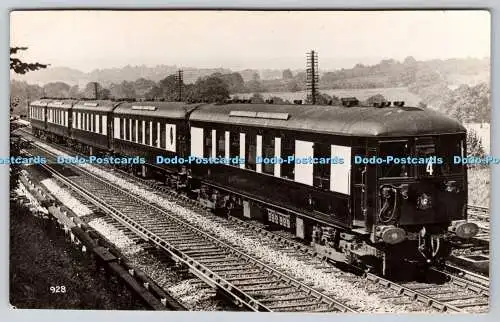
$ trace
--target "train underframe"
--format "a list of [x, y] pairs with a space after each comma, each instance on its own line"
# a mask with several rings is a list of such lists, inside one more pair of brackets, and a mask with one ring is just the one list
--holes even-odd
[[245, 219], [256, 220], [262, 222], [271, 230], [285, 230], [297, 240], [312, 247], [318, 255], [324, 259], [339, 263], [343, 263], [366, 270], [381, 272], [385, 276], [395, 276], [402, 272], [408, 272], [413, 269], [417, 272], [425, 271], [430, 266], [441, 266], [452, 250], [448, 241], [450, 234], [448, 230], [450, 223], [445, 223], [434, 225], [417, 225], [404, 228], [408, 230], [407, 239], [396, 244], [373, 242], [379, 232], [371, 234], [325, 223], [314, 219], [308, 216], [284, 210], [259, 201], [246, 198], [238, 193], [216, 187], [208, 183], [197, 182], [191, 191], [199, 202], [207, 208], [212, 209], [215, 214], [225, 216], [229, 215]]

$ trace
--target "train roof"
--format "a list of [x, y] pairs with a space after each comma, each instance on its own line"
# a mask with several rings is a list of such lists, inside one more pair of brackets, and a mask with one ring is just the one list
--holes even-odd
[[94, 111], [103, 112], [108, 112], [113, 111], [114, 108], [122, 102], [113, 101], [109, 100], [81, 100], [77, 102], [76, 103], [73, 107], [74, 110]]
[[163, 117], [175, 119], [185, 119], [187, 114], [188, 113], [200, 105], [201, 104], [191, 104], [183, 102], [169, 102], [147, 101], [142, 102], [129, 102], [120, 104], [115, 110], [114, 113], [118, 115], [134, 115], [154, 117]]
[[47, 107], [50, 107], [64, 109], [69, 109], [78, 101], [74, 100], [66, 99], [63, 99], [59, 100], [52, 100], [48, 101]]
[[303, 105], [253, 104], [207, 104], [200, 107], [191, 113], [190, 120], [194, 121], [229, 124], [243, 126], [301, 131], [348, 136], [369, 137], [386, 137], [442, 134], [465, 133], [466, 129], [457, 121], [431, 109], [424, 108], [394, 106], [379, 108], [371, 106], [354, 106], [350, 107], [325, 105]]
[[33, 106], [40, 106], [44, 107], [48, 105], [52, 100], [53, 99], [40, 99], [30, 102], [30, 105]]

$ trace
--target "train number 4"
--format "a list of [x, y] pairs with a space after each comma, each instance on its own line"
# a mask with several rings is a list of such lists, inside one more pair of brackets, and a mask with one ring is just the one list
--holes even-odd
[[429, 160], [428, 164], [427, 162], [426, 172], [429, 173], [430, 177], [431, 176], [433, 175], [433, 171], [432, 160]]

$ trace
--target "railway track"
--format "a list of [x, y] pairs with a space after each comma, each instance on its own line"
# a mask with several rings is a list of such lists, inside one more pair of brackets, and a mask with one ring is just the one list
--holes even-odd
[[[396, 283], [372, 274], [367, 274], [365, 279], [395, 293], [399, 296], [404, 296], [438, 310], [455, 312], [472, 311], [482, 312], [488, 309], [489, 291], [488, 287], [472, 280], [459, 277], [455, 269], [455, 273], [440, 272], [440, 274], [446, 275], [449, 281], [442, 285], [423, 283]], [[233, 282], [236, 286], [245, 284], [244, 279], [240, 280], [242, 272], [251, 269], [249, 275], [242, 275], [248, 277], [247, 281], [253, 281], [257, 283], [264, 282], [262, 270], [264, 266], [250, 268], [246, 266], [241, 270], [231, 270], [237, 266], [223, 260], [229, 255], [234, 256], [231, 252], [218, 253], [219, 248], [213, 248], [201, 239], [193, 239], [194, 243], [190, 244], [179, 235], [180, 239], [170, 238], [166, 235], [165, 237], [184, 251], [189, 252], [188, 257], [200, 263], [211, 272], [210, 268], [214, 269], [213, 273], [219, 273], [216, 278], [229, 279], [225, 282]], [[228, 221], [207, 213], [212, 219], [217, 218], [221, 224], [230, 225], [232, 229], [241, 229], [241, 234], [248, 234], [252, 231], [269, 238], [269, 245], [280, 245], [280, 251], [307, 260], [317, 259], [311, 248], [277, 232], [269, 232], [262, 227], [233, 217]], [[295, 301], [298, 296], [291, 293], [281, 295], [277, 290], [274, 297], [261, 299], [257, 287], [249, 288], [242, 285], [240, 291], [250, 291], [250, 297], [264, 305], [259, 309], [266, 310], [285, 310], [292, 309], [296, 311], [300, 308], [292, 304], [284, 305], [279, 303], [275, 306], [267, 304], [277, 298], [290, 299], [288, 303]], [[197, 211], [203, 211], [202, 207], [196, 202], [165, 187], [162, 187], [151, 181], [133, 177], [137, 181], [157, 192], [161, 191], [186, 207], [193, 208]], [[153, 233], [155, 238], [162, 233], [169, 234], [168, 225], [158, 227]], [[318, 265], [326, 272], [333, 272], [339, 269], [320, 261]], [[151, 240], [151, 236], [143, 232], [138, 232], [145, 238]], [[324, 310], [316, 300], [316, 311]], [[265, 285], [274, 285], [274, 280], [267, 280]], [[299, 307], [305, 311], [310, 309], [307, 305]], [[228, 269], [216, 270], [221, 264]], [[253, 302], [258, 311], [260, 306]], [[134, 223], [124, 223], [128, 227]], [[204, 255], [209, 260], [203, 260]], [[151, 221], [143, 224], [150, 225]], [[130, 178], [129, 173], [124, 175]], [[231, 276], [239, 276], [232, 279]], [[395, 296], [388, 294], [387, 297]], [[280, 284], [281, 279], [276, 282]], [[353, 310], [350, 307], [347, 311]], [[132, 230], [137, 231], [132, 226]], [[234, 274], [224, 274], [229, 272]], [[196, 251], [199, 248], [203, 250]]]
[[177, 217], [158, 207], [144, 201], [130, 193], [111, 184], [80, 168], [77, 176], [66, 177], [52, 165], [42, 165], [45, 169], [69, 188], [95, 205], [119, 222], [143, 238], [169, 254], [171, 258], [189, 268], [192, 273], [242, 307], [254, 311], [289, 311], [328, 312], [332, 311], [347, 312], [355, 312], [356, 310], [288, 275], [222, 241], [194, 226], [182, 221]]
[[[452, 265], [447, 265], [445, 270], [431, 269], [434, 274], [441, 275], [441, 280], [444, 284], [437, 284], [433, 282], [420, 282], [402, 283], [394, 282], [371, 273], [365, 274], [366, 280], [394, 293], [385, 296], [386, 298], [403, 296], [439, 311], [460, 312], [472, 311], [477, 312], [484, 312], [488, 310], [489, 300], [489, 279]], [[279, 250], [302, 260], [314, 262], [325, 272], [339, 272], [338, 268], [319, 259], [312, 248], [293, 239], [292, 235], [287, 233], [267, 230], [264, 225], [229, 216], [227, 219], [215, 216], [187, 197], [165, 187], [159, 186], [151, 181], [133, 177], [133, 179], [154, 190], [162, 192], [181, 203], [185, 207], [195, 208], [195, 210], [203, 212], [219, 223], [237, 231], [243, 235], [251, 237], [253, 230], [257, 235], [253, 234], [254, 239], [264, 237], [269, 240], [263, 241], [265, 245], [272, 246]], [[125, 171], [121, 175], [131, 177]]]

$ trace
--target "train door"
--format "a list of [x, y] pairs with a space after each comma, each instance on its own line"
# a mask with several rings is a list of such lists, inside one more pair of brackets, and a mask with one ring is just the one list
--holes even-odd
[[[353, 198], [354, 208], [353, 206], [354, 213], [353, 222], [353, 226], [360, 227], [366, 227], [367, 205], [367, 166], [364, 164], [355, 164], [353, 168]], [[367, 156], [366, 148], [354, 148], [353, 151], [355, 156], [359, 156], [363, 158]]]

